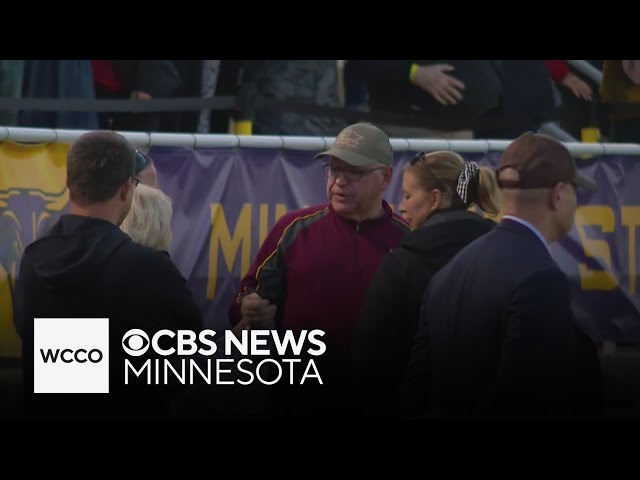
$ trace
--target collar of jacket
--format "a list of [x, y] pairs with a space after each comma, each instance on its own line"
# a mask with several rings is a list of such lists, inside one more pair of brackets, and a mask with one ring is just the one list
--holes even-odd
[[382, 201], [382, 205], [384, 212], [382, 216], [372, 219], [367, 219], [359, 221], [348, 219], [340, 215], [335, 211], [329, 202], [329, 212], [341, 221], [347, 224], [351, 225], [355, 228], [360, 228], [364, 225], [368, 225], [381, 223], [389, 221], [393, 214], [393, 212], [389, 204], [383, 199]]
[[479, 215], [470, 211], [463, 207], [450, 207], [435, 210], [416, 230], [431, 226], [448, 221], [455, 220], [475, 218]]

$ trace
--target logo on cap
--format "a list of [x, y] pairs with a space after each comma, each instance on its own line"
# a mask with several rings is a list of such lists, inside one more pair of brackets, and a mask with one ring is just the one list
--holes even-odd
[[351, 129], [347, 129], [340, 133], [335, 142], [335, 146], [336, 145], [344, 146], [350, 149], [354, 149], [354, 150], [359, 148], [360, 141], [364, 139], [364, 136], [360, 135]]

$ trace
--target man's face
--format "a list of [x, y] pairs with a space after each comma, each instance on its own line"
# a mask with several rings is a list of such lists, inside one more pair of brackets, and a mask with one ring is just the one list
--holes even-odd
[[334, 210], [343, 217], [358, 220], [366, 219], [369, 213], [380, 205], [383, 193], [389, 183], [391, 175], [390, 168], [376, 163], [361, 167], [356, 167], [334, 157], [330, 157], [329, 165], [327, 169], [327, 195]]

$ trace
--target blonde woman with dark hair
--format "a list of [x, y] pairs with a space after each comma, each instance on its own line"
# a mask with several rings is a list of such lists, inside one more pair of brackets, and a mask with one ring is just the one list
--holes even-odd
[[170, 227], [172, 212], [171, 199], [160, 190], [141, 183], [140, 182], [134, 191], [131, 209], [121, 225], [121, 229], [131, 237], [134, 242], [150, 247], [156, 250], [168, 252], [171, 246], [172, 236]]
[[423, 293], [431, 278], [463, 248], [492, 229], [495, 223], [468, 209], [474, 205], [491, 215], [499, 213], [499, 191], [494, 172], [473, 162], [467, 162], [458, 154], [449, 150], [430, 153], [420, 153], [405, 166], [403, 177], [403, 200], [398, 208], [413, 229], [403, 240], [399, 248], [394, 249], [384, 258], [370, 287], [362, 310], [353, 348], [353, 371], [358, 398], [366, 399], [367, 413], [378, 416], [398, 415], [399, 392], [417, 328]]

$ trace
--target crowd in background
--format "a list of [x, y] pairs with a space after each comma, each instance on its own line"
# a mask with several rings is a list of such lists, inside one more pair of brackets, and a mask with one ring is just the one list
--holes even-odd
[[[260, 97], [312, 105], [398, 113], [417, 113], [424, 116], [424, 125], [409, 127], [391, 123], [380, 125], [389, 135], [431, 138], [515, 138], [524, 131], [538, 129], [544, 122], [558, 122], [559, 126], [579, 140], [583, 127], [599, 127], [605, 141], [637, 142], [640, 131], [640, 114], [620, 106], [640, 101], [636, 61], [622, 60], [589, 60], [591, 64], [603, 72], [602, 84], [598, 85], [562, 60], [181, 60], [1, 60], [0, 65], [0, 97], [132, 99], [233, 96], [250, 83]], [[36, 127], [203, 133], [228, 133], [234, 109], [179, 112], [142, 113], [11, 111], [0, 111], [0, 125]], [[253, 120], [254, 134], [334, 136], [349, 122], [339, 118], [258, 109]]]

